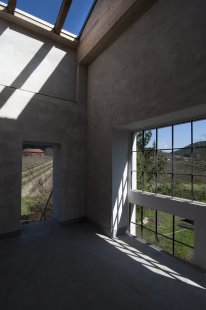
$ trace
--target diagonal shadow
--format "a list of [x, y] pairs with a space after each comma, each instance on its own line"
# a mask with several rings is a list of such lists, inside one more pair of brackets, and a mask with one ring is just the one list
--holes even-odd
[[21, 88], [24, 83], [26, 82], [29, 77], [46, 57], [52, 48], [52, 45], [48, 45], [44, 43], [41, 47], [22, 71], [12, 83], [10, 86], [6, 86], [2, 91], [0, 94], [0, 108], [2, 107], [13, 94], [16, 90], [17, 88]]

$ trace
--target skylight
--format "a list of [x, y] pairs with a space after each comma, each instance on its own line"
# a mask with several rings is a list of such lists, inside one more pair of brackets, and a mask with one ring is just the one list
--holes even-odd
[[29, 0], [17, 0], [16, 8], [21, 10], [32, 15], [45, 21], [53, 25], [54, 25], [60, 8], [62, 0], [33, 0], [27, 1]]
[[[76, 37], [80, 36], [88, 17], [96, 2], [96, 0], [71, 0], [73, 1], [65, 0], [17, 0], [16, 3], [16, 8], [24, 12], [42, 20], [50, 24], [54, 28], [54, 32], [58, 33], [62, 30], [68, 32]], [[10, 10], [8, 10], [9, 13], [14, 14], [15, 5], [15, 1], [9, 0], [5, 0], [1, 2], [7, 6], [9, 6]], [[62, 3], [64, 8], [62, 11], [59, 17], [60, 8], [62, 8]]]
[[63, 28], [64, 29], [78, 36], [80, 35], [85, 23], [87, 20], [88, 15], [93, 7], [96, 1], [94, 0], [73, 0], [68, 14]]

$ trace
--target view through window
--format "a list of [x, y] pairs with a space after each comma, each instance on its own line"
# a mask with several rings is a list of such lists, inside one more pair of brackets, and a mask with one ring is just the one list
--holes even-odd
[[[165, 195], [174, 198], [179, 198], [197, 202], [206, 203], [206, 119], [174, 125], [148, 130], [141, 130], [133, 133], [133, 139], [131, 172], [132, 190], [138, 190], [142, 192], [150, 192], [159, 195]], [[172, 254], [187, 260], [192, 260], [194, 243], [194, 222], [188, 219], [178, 217], [174, 215], [162, 212], [156, 210], [148, 209], [142, 206], [136, 206], [136, 235], [144, 239], [148, 242], [156, 245]]]
[[194, 253], [194, 223], [193, 221], [182, 218], [163, 212], [142, 207], [142, 206], [136, 206], [136, 236], [141, 238], [151, 244], [155, 245], [172, 254], [178, 257], [187, 261], [192, 261]]
[[134, 134], [135, 148], [133, 145], [132, 156], [132, 160], [136, 162], [132, 164], [132, 181], [133, 179], [132, 189], [133, 189], [176, 197], [203, 202], [206, 202], [206, 120], [200, 120], [166, 127], [139, 131]]
[[53, 180], [53, 150], [51, 146], [43, 146], [23, 145], [22, 158], [22, 188], [21, 211], [21, 220], [22, 224], [27, 224], [43, 220], [49, 220], [52, 216], [52, 202]]

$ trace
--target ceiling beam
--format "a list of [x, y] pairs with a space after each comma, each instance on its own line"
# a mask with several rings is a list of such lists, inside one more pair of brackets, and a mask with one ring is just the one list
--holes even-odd
[[60, 8], [58, 16], [56, 20], [56, 22], [54, 28], [54, 32], [58, 34], [60, 34], [60, 33], [62, 29], [68, 13], [70, 7], [72, 2], [72, 0], [63, 0]]
[[17, 0], [9, 0], [8, 2], [8, 6], [7, 7], [8, 13], [13, 14], [14, 14], [14, 13], [16, 6]]

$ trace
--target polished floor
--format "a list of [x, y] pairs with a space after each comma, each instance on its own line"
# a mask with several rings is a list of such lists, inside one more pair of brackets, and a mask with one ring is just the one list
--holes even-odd
[[201, 310], [206, 309], [206, 274], [201, 270], [150, 247], [128, 236], [112, 240], [99, 233], [92, 227], [85, 223], [76, 224], [69, 226], [60, 227], [56, 222], [51, 222], [28, 225], [23, 226], [21, 237], [14, 239], [0, 241], [0, 309], [5, 310], [44, 309], [67, 310], [72, 309], [93, 310], [110, 310], [163, 309], [188, 310], [193, 309]]

